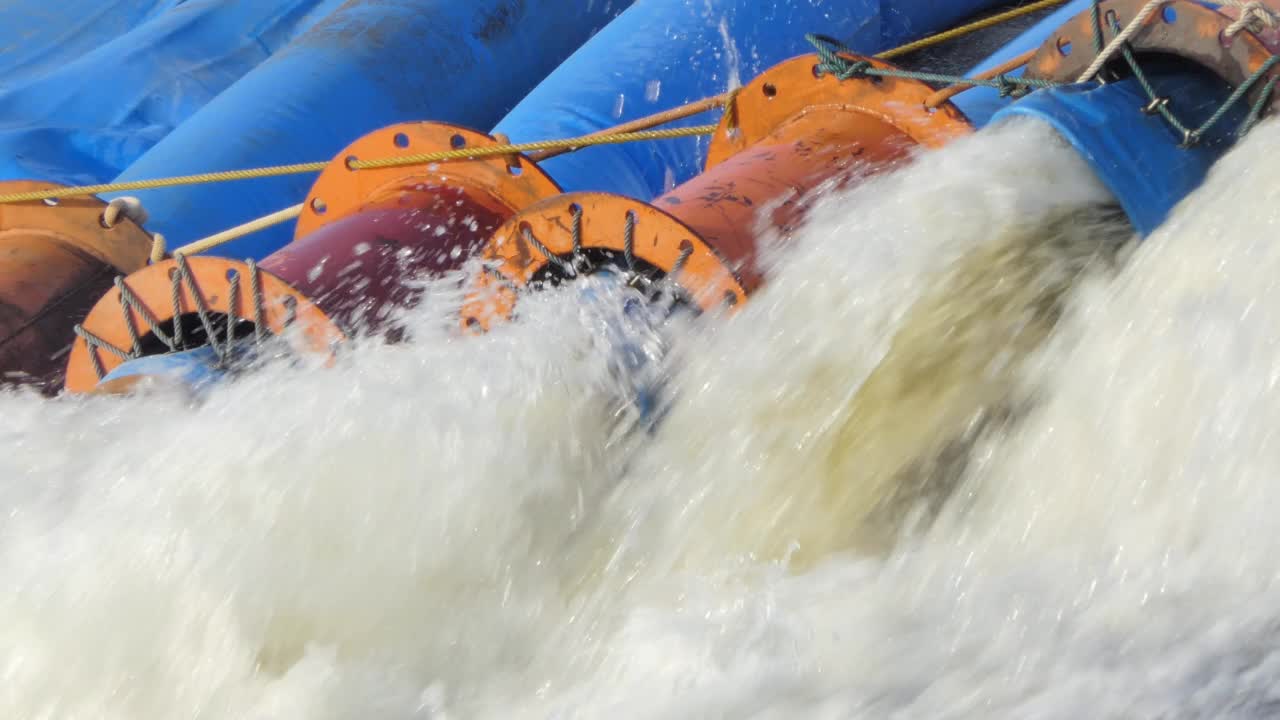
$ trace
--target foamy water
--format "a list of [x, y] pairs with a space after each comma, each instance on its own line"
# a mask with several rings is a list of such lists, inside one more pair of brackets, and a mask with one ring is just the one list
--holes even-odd
[[840, 454], [859, 394], [917, 308], [961, 260], [1021, 224], [1108, 199], [1080, 161], [1035, 125], [983, 133], [822, 204], [811, 226], [775, 248], [770, 285], [729, 322], [706, 322], [676, 338], [669, 415], [646, 443], [618, 436], [618, 383], [598, 317], [579, 311], [568, 292], [527, 303], [523, 321], [482, 338], [456, 339], [445, 316], [457, 297], [441, 290], [417, 315], [414, 343], [393, 347], [359, 345], [334, 369], [266, 367], [192, 405], [176, 396], [49, 401], [22, 394], [0, 394], [0, 510], [0, 718], [167, 718], [780, 717], [1265, 717], [1277, 713], [1280, 541], [1273, 530], [1280, 508], [1277, 379], [1280, 374], [1280, 183], [1265, 154], [1280, 144], [1280, 124], [1260, 127], [1120, 270], [1079, 277], [1058, 330], [996, 385], [1022, 394], [1018, 420], [981, 436], [934, 516], [902, 516], [889, 545], [858, 543], [859, 514], [888, 485], [833, 506], [819, 490], [853, 482], [882, 445]]

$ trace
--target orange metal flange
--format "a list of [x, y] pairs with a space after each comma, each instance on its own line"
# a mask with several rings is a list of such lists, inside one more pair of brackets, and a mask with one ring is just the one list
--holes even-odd
[[[844, 113], [871, 116], [900, 131], [915, 143], [928, 148], [936, 148], [971, 130], [971, 126], [956, 106], [946, 103], [933, 110], [917, 111], [936, 89], [915, 81], [890, 78], [866, 78], [859, 82], [841, 81], [830, 74], [820, 74], [817, 55], [794, 58], [769, 69], [735, 95], [732, 111], [724, 115], [710, 145], [705, 169], [709, 169], [766, 138], [799, 116], [815, 113], [837, 116]], [[893, 65], [882, 61], [846, 56], [853, 60], [867, 59], [875, 68], [888, 69]]]
[[[0, 205], [0, 370], [4, 381], [36, 384], [49, 393], [59, 388], [63, 357], [71, 341], [71, 328], [89, 311], [93, 304], [111, 285], [113, 276], [145, 267], [153, 239], [132, 221], [122, 217], [108, 226], [104, 216], [107, 205], [95, 197], [76, 197], [57, 200]], [[9, 193], [57, 189], [64, 186], [45, 182], [17, 181], [0, 183], [0, 192]]]
[[447, 150], [495, 146], [500, 143], [491, 136], [463, 127], [444, 123], [418, 122], [395, 125], [369, 133], [343, 150], [319, 176], [309, 192], [295, 230], [295, 240], [358, 211], [371, 200], [391, 194], [412, 193], [419, 185], [424, 189], [430, 186], [471, 187], [496, 198], [514, 211], [561, 192], [557, 184], [525, 156], [496, 156], [418, 166], [353, 169], [349, 164], [356, 160], [377, 160]]
[[[198, 331], [199, 302], [222, 323], [233, 314], [238, 333], [255, 326], [276, 335], [295, 320], [302, 326], [297, 349], [323, 352], [356, 332], [380, 328], [394, 308], [414, 303], [422, 288], [413, 279], [459, 266], [499, 225], [523, 206], [558, 193], [558, 185], [524, 157], [493, 156], [418, 166], [352, 169], [352, 159], [369, 160], [499, 144], [494, 138], [466, 128], [438, 123], [409, 123], [384, 128], [364, 136], [340, 153], [319, 177], [309, 193], [292, 242], [258, 262], [259, 295], [252, 295], [249, 264], [210, 256], [185, 259], [185, 272], [176, 259], [160, 263], [122, 281], [135, 301], [123, 311], [119, 289], [109, 292], [95, 307], [76, 342], [67, 369], [67, 390], [86, 392], [127, 357], [170, 352], [173, 348], [152, 330], [153, 324], [171, 337], [175, 322]], [[175, 282], [180, 303], [173, 305]], [[189, 332], [183, 348], [193, 347]]]
[[[154, 264], [124, 278], [98, 301], [80, 327], [72, 347], [66, 374], [66, 390], [77, 394], [93, 390], [102, 377], [125, 361], [121, 354], [132, 357], [168, 352], [168, 345], [154, 335], [153, 324], [171, 339], [175, 334], [175, 321], [184, 325], [183, 334], [190, 338], [189, 348], [205, 344], [208, 339], [198, 336], [200, 307], [224, 332], [228, 318], [234, 318], [244, 330], [260, 324], [268, 333], [279, 335], [292, 325], [300, 331], [296, 337], [297, 349], [310, 352], [326, 352], [345, 337], [340, 329], [310, 300], [277, 276], [258, 268], [258, 292], [255, 297], [251, 270], [247, 263], [214, 257], [183, 258], [187, 272], [181, 272], [177, 259]], [[131, 297], [131, 302], [122, 302], [122, 290]]]
[[609, 194], [583, 192], [557, 196], [531, 206], [501, 228], [486, 247], [485, 274], [466, 301], [462, 313], [464, 328], [488, 330], [495, 321], [512, 316], [517, 300], [517, 289], [543, 283], [555, 284], [569, 278], [592, 263], [608, 263], [633, 273], [636, 279], [657, 282], [667, 278], [677, 283], [689, 300], [705, 311], [721, 304], [734, 305], [746, 299], [746, 288], [730, 269], [729, 262], [691, 228], [672, 215], [643, 202]]
[[[1245, 29], [1230, 37], [1227, 31], [1240, 13], [1234, 9], [1214, 10], [1190, 0], [1169, 0], [1148, 16], [1128, 41], [1135, 54], [1175, 56], [1191, 62], [1213, 72], [1233, 87], [1238, 87], [1257, 72], [1272, 56], [1277, 44], [1277, 32], [1270, 31], [1259, 36]], [[1094, 38], [1095, 27], [1092, 11], [1085, 11], [1061, 26], [1039, 49], [1026, 66], [1025, 75], [1029, 78], [1074, 82], [1095, 61]], [[1117, 36], [1115, 27], [1126, 28], [1141, 12], [1148, 0], [1102, 0], [1099, 13], [1103, 47]], [[1280, 66], [1272, 69], [1249, 89], [1249, 103], [1255, 102], [1271, 77], [1280, 75]], [[1280, 103], [1279, 92], [1271, 101], [1272, 110]], [[1280, 11], [1280, 2], [1270, 0], [1266, 4]], [[1113, 63], [1123, 61], [1118, 55]]]
[[[547, 279], [555, 282], [603, 262], [625, 271], [643, 284], [673, 285], [680, 295], [702, 309], [739, 304], [764, 281], [757, 260], [760, 221], [785, 235], [803, 221], [817, 189], [858, 181], [908, 156], [917, 147], [936, 147], [973, 130], [958, 110], [948, 103], [931, 110], [923, 104], [935, 89], [921, 82], [888, 78], [842, 80], [815, 72], [819, 59], [812, 54], [786, 61], [756, 78], [738, 93], [735, 113], [726, 114], [713, 140], [706, 172], [648, 204], [604, 193], [578, 193], [539, 203], [516, 215], [494, 234], [482, 252], [484, 270], [475, 276], [461, 318], [465, 327], [484, 330], [513, 314], [520, 289]], [[884, 62], [869, 60], [875, 67], [891, 67]]]
[[[1280, 15], [1280, 0], [1261, 0], [1260, 5], [1271, 13], [1272, 19], [1271, 23], [1261, 22], [1255, 17], [1249, 24], [1253, 26], [1251, 33], [1273, 52], [1280, 52], [1280, 22], [1275, 21]], [[1243, 11], [1240, 7], [1228, 6], [1220, 6], [1217, 11], [1229, 17], [1234, 21], [1239, 19]]]
[[558, 184], [524, 156], [496, 156], [439, 163], [427, 166], [351, 169], [350, 161], [499, 145], [498, 139], [469, 129], [443, 123], [414, 123], [389, 127], [367, 135], [346, 149], [321, 175], [309, 194], [292, 243], [262, 261], [263, 265], [319, 304], [340, 327], [371, 329], [381, 324], [388, 309], [412, 304], [421, 289], [401, 282], [419, 275], [444, 273], [459, 268], [502, 223], [526, 206], [561, 193]]

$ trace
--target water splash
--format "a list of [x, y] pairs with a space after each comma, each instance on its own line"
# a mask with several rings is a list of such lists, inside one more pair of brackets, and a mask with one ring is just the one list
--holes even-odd
[[[799, 513], [821, 484], [849, 473], [830, 460], [861, 393], [929, 303], [946, 317], [948, 294], [937, 285], [977, 251], [1072, 210], [1110, 201], [1081, 161], [1042, 129], [1024, 124], [985, 132], [822, 204], [799, 236], [773, 242], [769, 285], [733, 319], [685, 329], [669, 358], [674, 403], [651, 445], [612, 443], [619, 380], [594, 315], [582, 316], [568, 292], [548, 293], [522, 306], [522, 321], [481, 338], [457, 339], [448, 328], [458, 291], [442, 282], [415, 311], [413, 341], [394, 347], [358, 342], [333, 370], [270, 364], [194, 404], [178, 395], [48, 401], [23, 393], [0, 394], [0, 508], [0, 715], [15, 718], [805, 717], [1266, 717], [1276, 705], [1278, 603], [1273, 522], [1280, 504], [1277, 401], [1280, 186], [1265, 153], [1280, 144], [1280, 124], [1263, 124], [1119, 271], [1075, 278], [1057, 330], [1014, 373], [1034, 401], [1015, 423], [979, 437], [957, 487], [929, 525], [906, 524], [892, 547], [850, 545], [848, 518]], [[1048, 272], [1029, 287], [1051, 288], [1065, 276]]]

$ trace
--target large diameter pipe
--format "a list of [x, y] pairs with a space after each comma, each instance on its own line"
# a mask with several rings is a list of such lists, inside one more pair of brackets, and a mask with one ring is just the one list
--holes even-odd
[[[235, 346], [299, 326], [294, 338], [307, 350], [328, 352], [336, 342], [364, 333], [385, 333], [394, 340], [404, 329], [395, 323], [395, 313], [413, 306], [422, 291], [421, 279], [461, 267], [498, 227], [520, 210], [561, 190], [528, 159], [497, 156], [424, 167], [391, 167], [357, 170], [347, 164], [351, 158], [375, 160], [416, 152], [498, 145], [497, 139], [460, 127], [435, 123], [414, 123], [383, 128], [362, 138], [339, 154], [312, 188], [297, 226], [295, 240], [255, 264], [215, 257], [174, 258], [151, 266], [122, 280], [120, 287], [105, 294], [89, 314], [69, 359], [66, 386], [72, 392], [87, 392], [117, 371], [123, 362], [213, 345], [222, 364], [232, 361]], [[121, 291], [133, 299], [122, 304]], [[142, 332], [130, 333], [130, 323]], [[190, 354], [191, 362], [206, 362]]]
[[[1275, 111], [1280, 94], [1263, 95], [1280, 74], [1280, 68], [1267, 33], [1257, 35], [1236, 25], [1236, 16], [1190, 0], [1171, 0], [1153, 9], [1145, 0], [1104, 0], [1096, 13], [1088, 10], [1063, 23], [1047, 37], [1026, 66], [1026, 77], [1061, 82], [1065, 86], [1036, 92], [994, 113], [992, 124], [1013, 117], [1033, 117], [1051, 125], [1083, 155], [1106, 186], [1113, 192], [1140, 234], [1148, 234], [1163, 222], [1172, 207], [1201, 183], [1212, 164], [1234, 143], [1250, 110], [1256, 107], [1265, 115]], [[1108, 56], [1097, 73], [1098, 82], [1074, 84], [1098, 64], [1097, 40], [1105, 47], [1128, 28], [1125, 45], [1154, 91], [1154, 99], [1146, 92], [1122, 51]], [[1218, 112], [1239, 89], [1238, 98], [1222, 115]], [[1160, 110], [1170, 112], [1183, 127], [1177, 129]], [[1217, 114], [1219, 119], [1201, 133], [1207, 121]]]
[[[569, 13], [563, 0], [351, 0], [234, 84], [149, 150], [116, 179], [122, 182], [198, 173], [307, 162], [332, 156], [355, 138], [384, 126], [427, 118], [474, 127], [489, 127], [587, 38], [627, 6], [627, 1], [577, 3]], [[149, 226], [162, 232], [175, 247], [295, 204], [305, 196], [315, 176], [305, 174], [130, 192], [141, 199], [151, 215]], [[274, 227], [225, 245], [221, 250], [230, 257], [261, 259], [290, 241], [287, 227]]]
[[57, 0], [8, 0], [0, 5], [0, 117], [0, 179], [38, 179], [73, 185], [107, 183], [207, 103], [338, 6], [343, 0], [274, 0], [259, 2], [227, 2], [223, 0]]
[[[810, 50], [804, 33], [819, 32], [837, 38], [854, 51], [868, 56], [949, 28], [971, 14], [1001, 4], [998, 0], [855, 0], [843, 2], [732, 0], [640, 0], [585, 44], [527, 95], [494, 129], [518, 142], [587, 134], [728, 91], [782, 61]], [[543, 161], [542, 166], [568, 191], [600, 190], [646, 201], [699, 173], [708, 144], [704, 139], [684, 138], [657, 142], [592, 147]], [[676, 122], [676, 126], [716, 122], [713, 113]]]
[[761, 212], [766, 223], [785, 232], [801, 222], [818, 187], [853, 182], [891, 166], [917, 146], [935, 147], [971, 131], [971, 127], [950, 104], [930, 112], [923, 103], [934, 89], [920, 82], [891, 78], [841, 80], [819, 72], [816, 56], [803, 56], [778, 65], [746, 86], [737, 99], [736, 123], [724, 120], [709, 151], [707, 171], [649, 203], [604, 193], [572, 193], [532, 205], [504, 225], [484, 248], [485, 271], [474, 277], [473, 290], [461, 314], [464, 325], [484, 330], [513, 314], [519, 288], [564, 282], [603, 265], [624, 271], [638, 284], [669, 288], [703, 310], [740, 303], [764, 281], [757, 260]]
[[[107, 219], [105, 204], [94, 198], [67, 198], [53, 205], [42, 202], [0, 205], [0, 384], [32, 385], [47, 393], [60, 389], [66, 354], [73, 341], [72, 327], [85, 316], [101, 296], [111, 288], [114, 277], [143, 268], [147, 261], [153, 241], [135, 223], [125, 218]], [[59, 188], [54, 184], [16, 181], [0, 183], [0, 192], [24, 192]]]

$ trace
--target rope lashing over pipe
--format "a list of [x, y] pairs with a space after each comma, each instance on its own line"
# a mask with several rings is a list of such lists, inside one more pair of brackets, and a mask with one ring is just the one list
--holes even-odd
[[[348, 166], [353, 170], [404, 166], [527, 152], [534, 161], [577, 149], [599, 145], [712, 134], [716, 130], [714, 125], [658, 130], [647, 129], [656, 125], [671, 122], [719, 107], [731, 111], [735, 90], [597, 133], [575, 138], [503, 145], [485, 148], [469, 148], [376, 161], [354, 161]], [[152, 189], [320, 172], [330, 163], [324, 161], [205, 173], [184, 176], [63, 188], [55, 190], [0, 195], [0, 204], [117, 192]], [[933, 46], [1053, 6], [1064, 4], [1070, 0], [1041, 0], [1033, 3], [880, 53], [877, 58], [888, 59]]]
[[[1153, 14], [1158, 9], [1165, 4], [1168, 0], [1151, 0], [1143, 6], [1132, 21], [1104, 48], [1097, 55], [1093, 61], [1076, 80], [1076, 84], [1082, 84], [1093, 79], [1097, 74], [1121, 48], [1127, 46], [1128, 42]], [[1095, 0], [1092, 9], [1095, 24], [1099, 11], [1099, 1]], [[1095, 42], [1100, 36], [1095, 33]]]
[[194, 241], [175, 250], [174, 254], [190, 255], [199, 253], [266, 228], [295, 219], [300, 216], [304, 209], [304, 203], [299, 203], [220, 232], [202, 239]]
[[1040, 0], [1024, 6], [1017, 8], [922, 39], [876, 55], [876, 59], [891, 59], [940, 44], [1046, 9], [1066, 4], [1069, 0]]
[[[1090, 67], [1097, 65], [1101, 67], [1098, 60], [1114, 53], [1113, 46], [1119, 51], [1148, 98], [1150, 111], [1157, 113], [1176, 131], [1183, 136], [1182, 147], [1189, 147], [1195, 144], [1227, 114], [1253, 87], [1256, 83], [1280, 63], [1280, 56], [1273, 55], [1264, 62], [1247, 78], [1236, 87], [1231, 95], [1198, 128], [1190, 128], [1169, 109], [1167, 98], [1159, 97], [1127, 42], [1118, 45], [1114, 40], [1102, 50]], [[1243, 137], [1260, 119], [1276, 86], [1277, 79], [1272, 77], [1236, 133], [1238, 137]], [[1144, 19], [1141, 11], [1127, 27], [1122, 29], [1114, 17], [1110, 18], [1111, 30], [1117, 33], [1116, 40], [1132, 37], [1136, 30], [1165, 0], [1154, 0], [1141, 8], [1148, 13]], [[1100, 5], [1098, 0], [1094, 0], [1092, 10], [1095, 44], [1100, 44], [1101, 34]]]
[[[185, 348], [184, 329], [180, 319], [185, 314], [180, 292], [185, 288], [190, 295], [208, 343], [216, 353], [219, 367], [224, 367], [231, 361], [236, 342], [235, 331], [239, 319], [239, 272], [229, 278], [228, 295], [231, 311], [222, 321], [224, 328], [221, 340], [207, 301], [182, 255], [177, 253], [175, 270], [172, 275], [173, 323], [169, 333], [150, 310], [135, 295], [124, 278], [115, 278], [115, 286], [119, 293], [119, 302], [132, 347], [128, 349], [119, 347], [77, 324], [72, 331], [86, 343], [93, 369], [100, 381], [108, 374], [97, 353], [100, 348], [125, 362], [143, 357], [142, 336], [134, 321], [135, 312], [150, 331], [150, 335], [163, 343], [170, 352], [179, 352]], [[255, 345], [266, 341], [264, 297], [261, 288], [261, 272], [252, 259], [247, 264], [250, 286], [250, 299], [254, 328], [253, 338]], [[294, 308], [286, 306], [290, 317], [285, 323], [291, 323]]]
[[[1069, 0], [1039, 0], [1028, 5], [1007, 11], [882, 52], [874, 56], [878, 59], [888, 60], [941, 44], [1046, 9], [1066, 4]], [[617, 126], [600, 133], [627, 132], [645, 129], [683, 119], [723, 106], [728, 114], [733, 108], [732, 101], [739, 89], [735, 89], [728, 92]], [[536, 162], [563, 154], [572, 149], [557, 149], [529, 153], [530, 159]]]
[[[696, 127], [596, 133], [576, 138], [453, 150], [370, 161], [352, 161], [351, 169], [398, 167], [526, 152], [536, 154], [535, 160], [590, 146], [712, 134], [716, 126], [705, 125]], [[12, 203], [115, 192], [150, 189], [318, 172], [328, 165], [327, 161], [205, 173], [192, 175], [0, 195], [0, 203]], [[1056, 86], [1046, 81], [1029, 81], [999, 73], [992, 77], [967, 77], [923, 72], [880, 70], [831, 61], [831, 47], [847, 51], [838, 41], [810, 34], [807, 39], [818, 47], [820, 56], [826, 50], [824, 64], [843, 80], [858, 75], [905, 78], [946, 85], [991, 87], [1005, 94], [1015, 94], [1032, 89]], [[1064, 4], [1068, 0], [1043, 0], [881, 53], [876, 57], [887, 59], [936, 45], [1048, 7]], [[731, 92], [627, 124], [633, 126], [678, 120], [720, 106], [730, 106]], [[1257, 2], [1244, 3], [1240, 0], [1222, 0], [1218, 5], [1242, 8], [1241, 20], [1231, 26], [1238, 31], [1250, 22], [1272, 27], [1278, 22], [1275, 15]], [[1148, 16], [1163, 0], [1151, 0]], [[1100, 60], [1115, 52], [1111, 50], [1100, 55]], [[815, 39], [823, 41], [827, 49], [815, 43]], [[1094, 39], [1100, 43], [1100, 29]], [[1123, 44], [1112, 41], [1117, 50]]]
[[1275, 29], [1280, 26], [1280, 15], [1257, 0], [1246, 2], [1242, 0], [1216, 0], [1216, 4], [1223, 7], [1233, 7], [1239, 9], [1241, 13], [1240, 18], [1226, 29], [1226, 36], [1230, 38], [1242, 31], [1248, 29], [1256, 32], [1260, 32], [1266, 29]]
[[[1038, 52], [1038, 48], [1034, 48], [994, 68], [974, 76], [978, 79], [992, 79], [1018, 69], [1026, 65], [1034, 56]], [[925, 106], [932, 109], [938, 107], [957, 95], [973, 87], [972, 85], [957, 83], [939, 90], [925, 100]]]
[[[1077, 79], [1076, 83], [1083, 83], [1093, 79], [1096, 75], [1146, 22], [1156, 10], [1167, 4], [1168, 0], [1151, 0], [1143, 6], [1134, 18], [1105, 48], [1094, 47], [1098, 54], [1091, 64]], [[1241, 0], [1209, 0], [1214, 4], [1223, 7], [1234, 7], [1241, 11], [1240, 18], [1226, 29], [1225, 34], [1229, 38], [1246, 29], [1252, 28], [1259, 31], [1264, 28], [1273, 29], [1280, 26], [1280, 17], [1260, 2], [1254, 1], [1245, 3]], [[1101, 26], [1099, 20], [1100, 7], [1099, 0], [1094, 0], [1091, 10], [1094, 27], [1095, 47], [1101, 43]]]
[[815, 49], [821, 61], [817, 67], [818, 73], [829, 73], [841, 80], [863, 77], [882, 77], [906, 79], [949, 86], [955, 85], [981, 86], [996, 89], [1003, 95], [1015, 95], [1035, 89], [1047, 89], [1065, 85], [1056, 81], [1031, 78], [1011, 77], [1005, 74], [999, 74], [991, 78], [974, 77], [894, 69], [881, 69], [864, 60], [851, 60], [841, 57], [840, 53], [855, 54], [837, 40], [823, 35], [809, 33], [804, 37]]
[[[352, 170], [399, 167], [526, 153], [534, 162], [590, 146], [714, 134], [716, 125], [658, 129], [654, 126], [669, 123], [720, 107], [733, 126], [736, 90], [580, 137], [475, 148], [467, 148], [372, 160], [352, 160], [347, 165]], [[911, 79], [945, 86], [927, 100], [926, 105], [934, 108], [968, 88], [982, 86], [998, 90], [1002, 96], [1020, 96], [1032, 90], [1056, 87], [1063, 83], [1008, 76], [1035, 55], [1033, 50], [975, 77], [876, 68], [863, 61], [850, 61], [840, 57], [839, 52], [853, 52], [834, 39], [810, 33], [805, 37], [815, 48], [821, 60], [817, 70], [843, 80], [861, 76]], [[1124, 55], [1152, 101], [1151, 107], [1184, 136], [1184, 145], [1191, 145], [1226, 114], [1280, 59], [1274, 57], [1247, 79], [1213, 116], [1199, 128], [1189, 129], [1166, 107], [1167, 103], [1157, 97], [1126, 43], [1165, 0], [1150, 0], [1124, 30], [1114, 26], [1117, 36], [1103, 48], [1098, 0], [1092, 6], [1096, 59], [1081, 76], [1081, 81], [1091, 80], [1118, 51]], [[318, 172], [330, 163], [314, 162], [146, 180], [0, 195], [0, 204], [123, 191], [147, 189]], [[877, 54], [876, 58], [889, 59], [930, 47], [1045, 9], [1064, 4], [1069, 0], [1042, 0]], [[195, 254], [299, 216], [303, 208], [300, 203], [180, 247], [173, 254]], [[1255, 0], [1221, 0], [1214, 4], [1239, 8], [1241, 17], [1227, 29], [1229, 36], [1246, 29], [1274, 28], [1280, 25], [1277, 15]], [[1258, 122], [1276, 88], [1277, 78], [1271, 78], [1238, 133], [1244, 135]], [[132, 199], [113, 200], [103, 218], [109, 225], [118, 215], [130, 216], [124, 205]], [[153, 263], [165, 257], [164, 237], [156, 233], [151, 258]]]
[[[574, 138], [451, 150], [371, 160], [353, 160], [347, 166], [353, 170], [411, 166], [459, 160], [507, 155], [537, 150], [582, 147], [713, 134], [717, 125], [701, 125], [691, 127], [662, 129]], [[9, 203], [89, 195], [112, 192], [149, 189], [319, 172], [330, 164], [326, 161], [207, 173], [175, 177], [73, 187], [0, 195], [0, 203]]]
[[[853, 54], [833, 38], [809, 33], [806, 38], [815, 48], [822, 61], [816, 68], [818, 73], [830, 73], [842, 80], [858, 77], [879, 77], [902, 78], [951, 86], [962, 85], [992, 87], [1003, 95], [1021, 96], [1033, 89], [1046, 89], [1063, 86], [1068, 83], [1031, 78], [1010, 77], [1002, 73], [990, 78], [957, 76], [892, 69], [874, 68], [868, 61], [843, 58], [840, 53]], [[1167, 0], [1154, 0], [1143, 7], [1147, 14], [1145, 19], [1140, 12], [1128, 29], [1122, 29], [1115, 19], [1111, 19], [1112, 28], [1121, 44], [1114, 41], [1101, 50], [1098, 59], [1106, 56], [1112, 46], [1122, 54], [1148, 97], [1150, 111], [1157, 112], [1176, 131], [1182, 135], [1184, 148], [1193, 145], [1222, 119], [1253, 87], [1256, 83], [1280, 63], [1280, 56], [1272, 55], [1240, 84], [1206, 121], [1196, 128], [1190, 128], [1169, 109], [1167, 99], [1158, 96], [1127, 42], [1146, 19]], [[1261, 98], [1254, 106], [1238, 132], [1241, 137], [1256, 124], [1267, 104]], [[1273, 77], [1264, 90], [1264, 99], [1271, 96], [1277, 83]], [[1095, 21], [1100, 21], [1099, 0], [1094, 0], [1092, 12]], [[1095, 44], [1101, 45], [1101, 28], [1095, 25]], [[1104, 66], [1095, 59], [1093, 65]], [[1084, 75], [1096, 76], [1096, 71]]]

